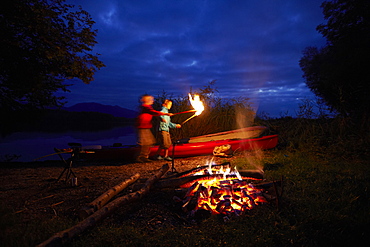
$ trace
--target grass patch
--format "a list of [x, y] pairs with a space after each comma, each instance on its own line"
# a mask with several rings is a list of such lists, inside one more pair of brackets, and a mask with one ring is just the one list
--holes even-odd
[[[370, 190], [369, 134], [359, 132], [354, 129], [344, 125], [337, 119], [301, 119], [285, 118], [259, 122], [279, 132], [279, 146], [274, 150], [248, 153], [232, 162], [239, 169], [264, 169], [267, 181], [279, 180], [283, 179], [283, 193], [279, 210], [273, 205], [258, 206], [249, 212], [225, 222], [222, 216], [214, 215], [195, 222], [177, 220], [170, 222], [169, 218], [176, 219], [179, 209], [172, 206], [172, 195], [164, 193], [155, 196], [159, 198], [145, 198], [138, 204], [131, 205], [127, 210], [122, 210], [101, 224], [70, 242], [65, 246], [362, 246], [370, 240]], [[8, 208], [2, 206], [0, 210], [0, 218], [1, 242], [3, 246], [33, 246], [45, 240], [53, 234], [77, 223], [67, 217], [58, 217], [20, 225], [18, 216]], [[194, 135], [203, 134], [232, 129], [234, 121], [224, 121], [229, 116], [234, 120], [238, 112], [227, 103], [205, 112], [205, 118], [198, 117], [197, 121], [190, 122], [184, 127], [194, 130]], [[242, 103], [240, 107], [248, 110], [248, 105]], [[215, 109], [221, 109], [226, 114], [217, 113]], [[151, 210], [151, 218], [144, 217]], [[188, 110], [188, 106], [184, 105], [182, 110]], [[221, 102], [211, 102], [216, 105]], [[210, 124], [212, 117], [214, 122]]]

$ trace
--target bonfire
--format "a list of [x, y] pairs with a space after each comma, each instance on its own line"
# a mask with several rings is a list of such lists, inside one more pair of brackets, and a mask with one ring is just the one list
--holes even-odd
[[[252, 181], [261, 181], [261, 172], [254, 171], [247, 174], [240, 174], [235, 166], [233, 169], [229, 163], [225, 163], [221, 165], [215, 165], [211, 160], [205, 167], [189, 174], [184, 175], [181, 177], [194, 177], [195, 182], [185, 183], [180, 187], [187, 188], [187, 191], [183, 199], [176, 197], [174, 199], [183, 203], [182, 207], [184, 211], [188, 212], [193, 215], [200, 210], [205, 210], [213, 214], [219, 214], [227, 216], [240, 215], [244, 212], [249, 210], [260, 204], [267, 203], [265, 196], [266, 192], [263, 188], [259, 188], [254, 185]], [[257, 176], [251, 174], [259, 174]]]

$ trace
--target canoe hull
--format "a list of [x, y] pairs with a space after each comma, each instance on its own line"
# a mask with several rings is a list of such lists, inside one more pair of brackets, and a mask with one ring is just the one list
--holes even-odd
[[[245, 139], [234, 139], [210, 141], [205, 142], [183, 143], [177, 144], [169, 148], [169, 155], [178, 158], [185, 157], [209, 155], [213, 155], [213, 151], [215, 147], [229, 144], [234, 152], [252, 150], [270, 149], [276, 147], [278, 140], [278, 135], [270, 135], [262, 137]], [[141, 147], [135, 146], [124, 146], [120, 147], [104, 147], [100, 149], [85, 150], [81, 152], [80, 157], [81, 158], [89, 160], [133, 160], [139, 153]], [[153, 146], [150, 152], [150, 156], [154, 156], [159, 146]], [[174, 153], [172, 152], [174, 147]]]

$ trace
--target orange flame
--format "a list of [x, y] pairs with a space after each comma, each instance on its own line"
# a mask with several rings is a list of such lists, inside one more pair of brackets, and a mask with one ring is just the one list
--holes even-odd
[[196, 110], [195, 115], [198, 116], [204, 111], [204, 106], [202, 102], [201, 100], [200, 102], [200, 98], [199, 95], [195, 94], [193, 98], [189, 92], [189, 99], [192, 106], [192, 107]]
[[[233, 171], [230, 167], [220, 167], [220, 169], [215, 171], [212, 166], [212, 161], [210, 161], [208, 169], [202, 171], [211, 175], [222, 174], [224, 176], [215, 176], [211, 179], [196, 182], [188, 192], [192, 196], [197, 196], [197, 204], [194, 211], [201, 209], [209, 211], [213, 214], [223, 214], [227, 215], [232, 213], [239, 215], [245, 211], [250, 209], [259, 204], [267, 202], [263, 194], [263, 190], [256, 188], [250, 183], [243, 181], [238, 171], [234, 167]], [[234, 175], [231, 177], [226, 177], [226, 175]]]

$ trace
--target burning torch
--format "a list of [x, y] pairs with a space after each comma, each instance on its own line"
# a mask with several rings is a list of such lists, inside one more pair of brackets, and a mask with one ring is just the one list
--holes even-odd
[[176, 115], [188, 113], [196, 112], [196, 110], [189, 110], [187, 111], [180, 112], [176, 113], [173, 113], [173, 115]]
[[178, 114], [191, 112], [195, 112], [194, 115], [193, 115], [181, 123], [181, 125], [185, 124], [186, 122], [195, 117], [200, 115], [203, 111], [204, 110], [204, 106], [202, 102], [200, 99], [199, 95], [195, 94], [193, 98], [189, 92], [189, 100], [191, 104], [194, 109], [189, 111], [178, 113]]

